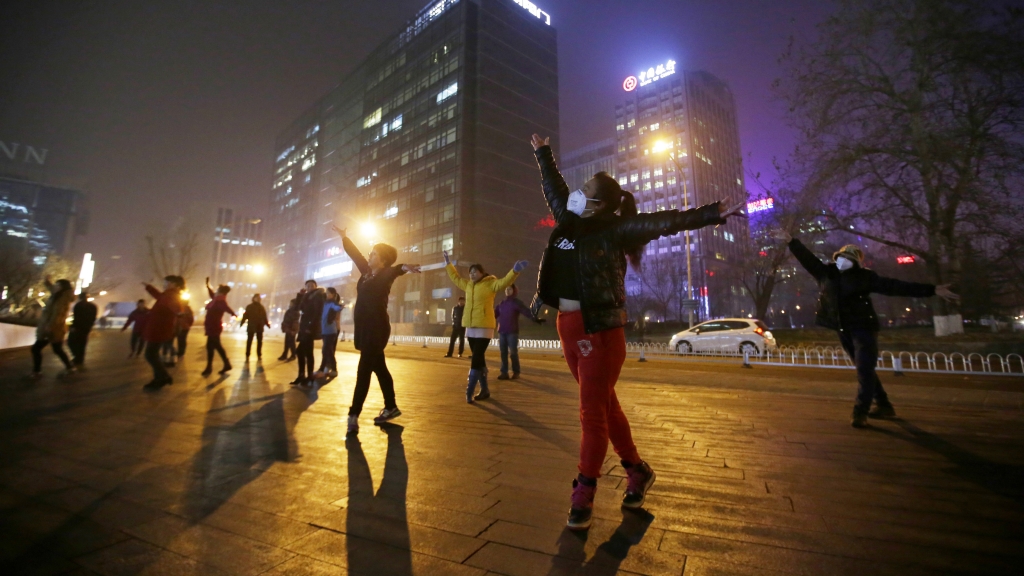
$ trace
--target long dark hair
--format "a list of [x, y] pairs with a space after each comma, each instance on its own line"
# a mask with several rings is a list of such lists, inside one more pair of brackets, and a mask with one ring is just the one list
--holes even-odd
[[[621, 188], [620, 184], [606, 172], [602, 171], [594, 175], [597, 185], [597, 192], [594, 199], [602, 201], [602, 207], [598, 215], [608, 215], [618, 212], [622, 218], [634, 218], [638, 213], [636, 202], [632, 193]], [[631, 266], [637, 271], [641, 271], [641, 263], [644, 244], [633, 246], [627, 246], [623, 248], [625, 254]]]

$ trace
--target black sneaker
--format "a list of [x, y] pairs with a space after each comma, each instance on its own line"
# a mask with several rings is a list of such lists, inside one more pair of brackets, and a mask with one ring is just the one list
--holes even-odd
[[212, 367], [208, 367], [200, 374], [205, 377], [208, 376], [212, 375]]
[[516, 372], [512, 374], [510, 378], [511, 380], [515, 380], [520, 378], [520, 373]]
[[219, 374], [226, 374], [232, 370], [232, 366], [230, 364], [225, 366], [224, 367], [220, 372], [219, 370]]
[[867, 418], [868, 414], [867, 411], [855, 408], [852, 413], [851, 420], [851, 425], [855, 428], [866, 428], [868, 425]]
[[289, 384], [292, 386], [299, 386], [306, 382], [306, 379], [302, 377], [298, 377]]
[[452, 354], [446, 354], [445, 353], [444, 358], [451, 358], [452, 356]]
[[567, 524], [568, 529], [573, 530], [585, 530], [589, 528], [592, 522], [593, 501], [596, 490], [596, 485], [592, 486], [588, 486], [582, 483], [577, 479], [573, 479], [573, 491], [571, 499], [571, 506], [568, 517]]
[[377, 425], [383, 424], [401, 415], [403, 413], [396, 407], [392, 409], [385, 408], [381, 410], [378, 416], [374, 418], [374, 424]]
[[627, 473], [628, 478], [627, 489], [622, 501], [622, 506], [628, 508], [639, 508], [644, 504], [646, 493], [654, 483], [656, 478], [656, 474], [645, 461], [639, 463], [631, 466], [624, 461], [621, 462]]
[[510, 378], [508, 374], [500, 374], [497, 378], [497, 380], [509, 380]]
[[893, 418], [897, 415], [891, 403], [887, 402], [885, 403], [879, 403], [866, 415], [870, 418], [884, 419], [889, 418]]
[[478, 401], [490, 399], [490, 395], [489, 392], [481, 392], [474, 397], [474, 400]]

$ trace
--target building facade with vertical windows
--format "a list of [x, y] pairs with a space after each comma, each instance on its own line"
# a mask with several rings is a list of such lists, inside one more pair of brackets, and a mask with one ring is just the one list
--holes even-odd
[[[531, 3], [508, 0], [435, 0], [380, 46], [350, 74], [277, 138], [267, 236], [273, 270], [274, 307], [283, 306], [307, 278], [338, 287], [345, 299], [355, 298], [354, 281], [358, 276], [331, 225], [343, 227], [365, 255], [377, 241], [397, 247], [400, 262], [428, 265], [443, 263], [442, 250], [449, 250], [462, 266], [477, 261], [496, 274], [504, 274], [517, 259], [538, 260], [550, 229], [529, 138], [533, 132], [551, 134], [553, 144], [558, 141], [557, 38], [549, 16]], [[422, 274], [401, 277], [392, 290], [392, 321], [442, 324], [457, 295], [443, 269], [430, 267]], [[532, 291], [535, 269], [524, 276]]]
[[[213, 231], [211, 254], [213, 258], [208, 276], [213, 287], [223, 284], [233, 288], [228, 297], [230, 304], [237, 309], [248, 304], [255, 293], [266, 293], [267, 289], [265, 254], [263, 242], [263, 221], [258, 218], [243, 217], [230, 208], [219, 207], [217, 211], [216, 225]], [[206, 301], [207, 296], [203, 293], [198, 300]]]
[[617, 169], [616, 159], [616, 139], [612, 137], [566, 153], [560, 160], [560, 169], [570, 190], [578, 190], [598, 172], [605, 172], [614, 177]]
[[[717, 201], [733, 204], [747, 201], [735, 104], [731, 91], [725, 82], [704, 71], [676, 71], [675, 62], [669, 61], [627, 78], [622, 85], [627, 98], [616, 108], [616, 142], [614, 175], [624, 188], [634, 193], [640, 212], [690, 208]], [[643, 257], [649, 273], [643, 278], [631, 270], [627, 277], [627, 290], [632, 296], [646, 294], [660, 300], [667, 318], [681, 318], [686, 294], [686, 250], [690, 251], [691, 274], [699, 319], [736, 315], [747, 306], [739, 282], [730, 282], [727, 268], [736, 260], [749, 236], [747, 219], [732, 217], [726, 225], [701, 229], [690, 233], [690, 246], [685, 246], [684, 232], [649, 243]], [[677, 160], [681, 173], [671, 159], [670, 154]]]

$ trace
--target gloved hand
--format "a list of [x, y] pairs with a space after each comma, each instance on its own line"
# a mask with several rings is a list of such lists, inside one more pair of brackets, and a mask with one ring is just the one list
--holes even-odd
[[520, 260], [515, 263], [513, 267], [513, 272], [519, 273], [529, 266], [529, 261], [525, 260]]
[[451, 262], [450, 256], [447, 250], [445, 250], [442, 252], [446, 266], [452, 263]]

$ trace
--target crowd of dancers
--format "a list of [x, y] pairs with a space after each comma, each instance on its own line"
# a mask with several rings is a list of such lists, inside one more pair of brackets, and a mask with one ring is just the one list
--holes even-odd
[[[544, 305], [557, 309], [557, 330], [568, 369], [578, 384], [582, 434], [577, 477], [573, 480], [567, 526], [577, 531], [590, 527], [597, 484], [610, 442], [628, 476], [621, 506], [639, 509], [657, 476], [633, 443], [630, 425], [616, 397], [615, 386], [626, 355], [625, 327], [627, 322], [625, 280], [627, 265], [640, 272], [645, 245], [656, 239], [742, 217], [743, 202], [732, 205], [717, 202], [686, 211], [671, 210], [639, 214], [634, 197], [607, 173], [599, 172], [580, 189], [571, 192], [558, 170], [547, 138], [534, 134], [531, 141], [540, 170], [544, 197], [556, 224], [542, 256], [535, 295], [529, 308], [517, 298], [516, 280], [530, 263], [521, 259], [501, 278], [487, 273], [482, 263], [471, 264], [468, 277], [461, 276], [447, 251], [443, 253], [447, 272], [454, 286], [464, 292], [452, 312], [452, 334], [446, 357], [463, 354], [466, 339], [472, 356], [465, 389], [467, 404], [490, 398], [486, 352], [497, 329], [501, 356], [500, 380], [519, 378], [518, 316], [543, 323], [538, 314]], [[905, 282], [882, 277], [863, 266], [863, 252], [851, 244], [834, 253], [832, 263], [823, 263], [787, 231], [779, 231], [798, 261], [820, 284], [816, 323], [835, 330], [856, 365], [859, 386], [851, 422], [856, 427], [866, 427], [867, 417], [890, 418], [896, 413], [876, 374], [878, 324], [869, 293], [958, 299], [948, 286]], [[394, 280], [407, 273], [420, 273], [420, 265], [397, 263], [397, 249], [380, 242], [364, 257], [343, 228], [334, 227], [359, 274], [353, 311], [354, 345], [359, 354], [352, 403], [348, 413], [347, 434], [357, 434], [359, 418], [375, 374], [385, 405], [373, 422], [380, 425], [402, 415], [384, 353], [392, 333], [387, 302]], [[278, 360], [297, 360], [298, 374], [292, 386], [311, 390], [319, 379], [338, 376], [335, 354], [344, 304], [336, 290], [309, 280], [289, 305], [282, 322], [286, 348]], [[184, 354], [188, 332], [195, 316], [181, 296], [186, 281], [175, 275], [165, 277], [162, 290], [143, 282], [155, 302], [148, 310], [142, 299], [124, 327], [132, 326], [131, 357], [143, 354], [153, 369], [153, 380], [143, 387], [151, 392], [173, 383], [168, 369]], [[64, 354], [65, 320], [74, 295], [68, 280], [46, 281], [51, 292], [32, 347], [35, 378], [40, 374], [42, 350], [49, 344], [65, 366], [65, 375], [84, 362], [85, 345], [97, 312], [85, 293], [80, 295], [68, 338], [75, 360]], [[228, 286], [211, 287], [207, 278], [205, 377], [212, 374], [214, 354], [220, 355], [223, 375], [233, 368], [221, 343], [225, 315], [238, 316], [227, 303]], [[263, 329], [271, 326], [259, 295], [254, 295], [240, 322], [247, 325], [246, 362], [255, 338], [257, 359], [262, 360]], [[322, 341], [322, 365], [314, 372], [315, 341]], [[507, 298], [495, 306], [496, 296], [502, 292]]]

